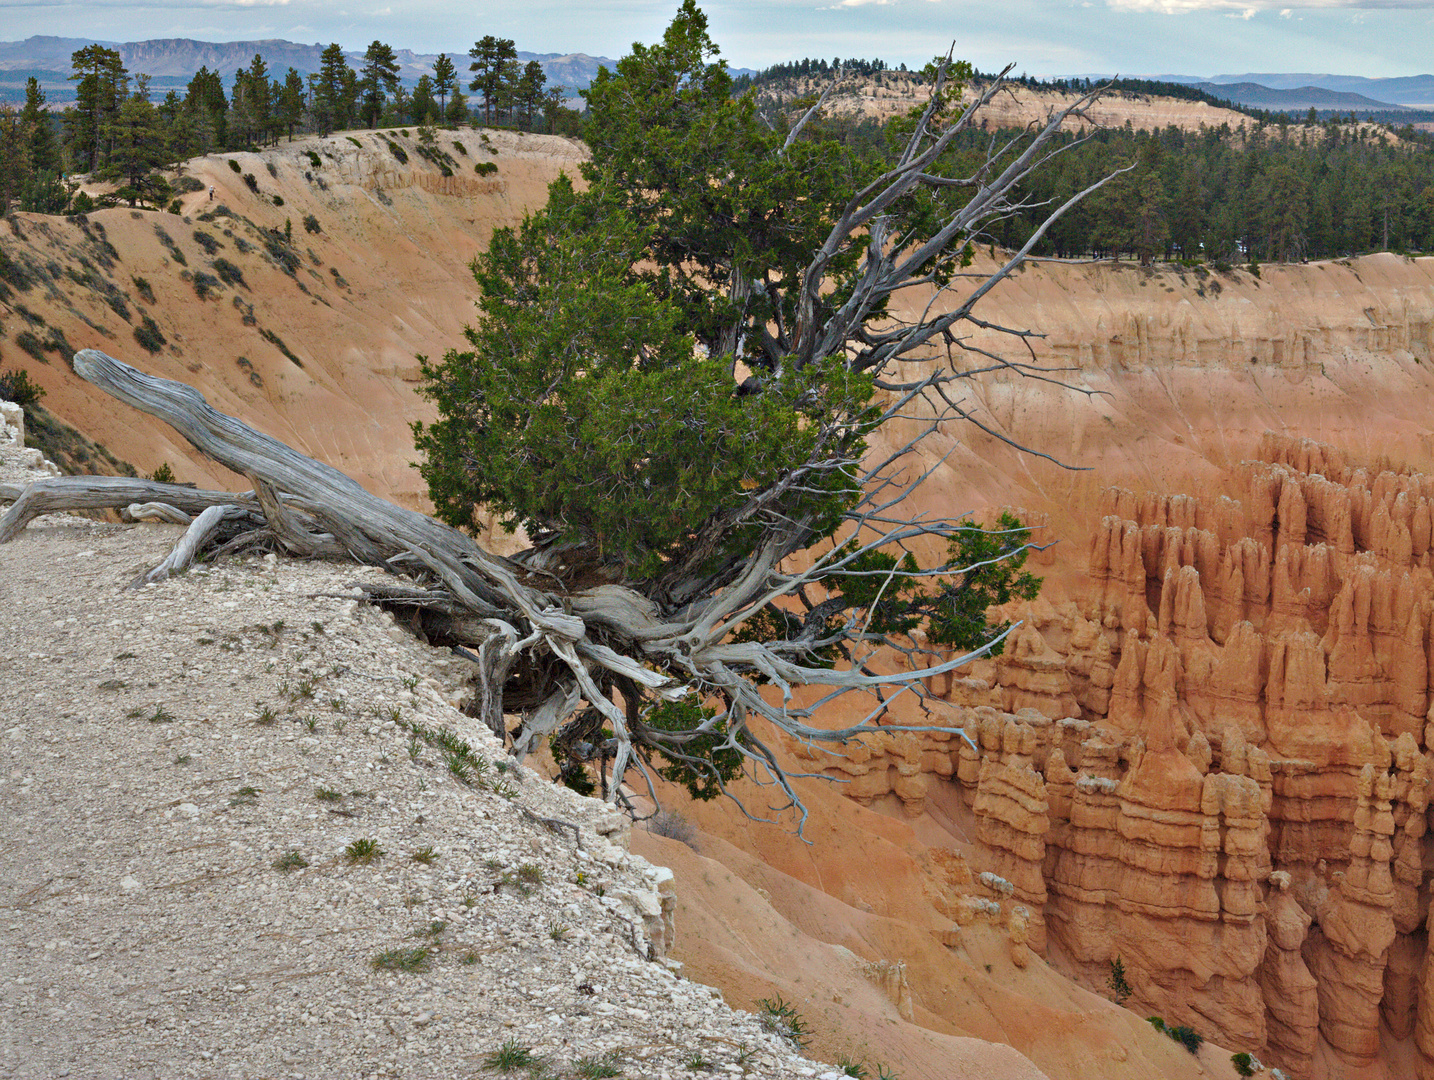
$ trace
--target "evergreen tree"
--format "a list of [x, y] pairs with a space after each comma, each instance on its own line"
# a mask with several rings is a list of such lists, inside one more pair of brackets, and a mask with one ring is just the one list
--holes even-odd
[[517, 91], [517, 99], [525, 114], [524, 126], [531, 132], [535, 114], [544, 100], [544, 89], [546, 82], [546, 75], [540, 63], [534, 59], [524, 66]]
[[72, 75], [68, 78], [76, 84], [76, 104], [65, 111], [68, 146], [81, 171], [92, 171], [107, 162], [112, 144], [115, 124], [128, 92], [128, 73], [118, 52], [96, 44], [82, 48], [72, 54]]
[[49, 112], [45, 109], [46, 97], [36, 77], [30, 76], [26, 83], [26, 97], [19, 120], [26, 128], [31, 169], [36, 173], [58, 174], [60, 170], [60, 154]]
[[287, 71], [284, 82], [276, 98], [278, 104], [276, 116], [277, 122], [283, 126], [287, 133], [289, 141], [293, 141], [294, 129], [302, 122], [305, 106], [305, 83], [301, 74], [292, 65]]
[[434, 123], [441, 114], [433, 96], [433, 79], [426, 73], [419, 78], [412, 95], [410, 105], [415, 123], [428, 125]]
[[459, 126], [469, 122], [469, 111], [466, 97], [459, 87], [455, 85], [451, 92], [451, 96], [445, 110], [445, 120], [451, 126]]
[[194, 132], [196, 153], [208, 153], [213, 149], [227, 145], [228, 131], [228, 102], [221, 77], [218, 72], [210, 72], [205, 64], [188, 83], [184, 105]]
[[439, 116], [448, 117], [447, 100], [449, 94], [457, 89], [458, 83], [456, 71], [453, 62], [446, 53], [441, 53], [434, 64], [433, 91], [439, 95]]
[[363, 117], [366, 127], [377, 127], [386, 101], [386, 95], [394, 93], [399, 88], [399, 67], [392, 47], [375, 39], [365, 52], [360, 85]]
[[331, 43], [322, 51], [319, 71], [313, 89], [313, 114], [321, 136], [327, 136], [333, 131], [347, 126], [349, 118], [349, 89], [353, 73], [348, 64], [342, 48], [338, 43]]
[[493, 119], [493, 107], [501, 92], [504, 82], [505, 69], [509, 61], [516, 60], [517, 53], [514, 41], [487, 35], [475, 43], [469, 54], [472, 59], [468, 70], [474, 75], [469, 84], [470, 91], [483, 94], [484, 108], [484, 124], [491, 124]]

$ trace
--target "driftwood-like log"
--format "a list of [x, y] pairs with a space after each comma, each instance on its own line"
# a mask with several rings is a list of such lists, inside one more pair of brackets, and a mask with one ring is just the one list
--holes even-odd
[[179, 509], [192, 518], [211, 506], [235, 505], [257, 516], [260, 510], [259, 503], [252, 498], [227, 492], [203, 491], [187, 486], [126, 477], [66, 476], [38, 480], [18, 490], [10, 508], [0, 519], [0, 543], [8, 542], [36, 517], [44, 514], [77, 510], [116, 509], [138, 503], [160, 502]]
[[147, 572], [138, 576], [131, 584], [131, 588], [164, 580], [188, 568], [198, 553], [226, 521], [234, 521], [249, 517], [249, 511], [234, 505], [215, 505], [207, 508], [194, 519], [179, 543], [162, 562]]

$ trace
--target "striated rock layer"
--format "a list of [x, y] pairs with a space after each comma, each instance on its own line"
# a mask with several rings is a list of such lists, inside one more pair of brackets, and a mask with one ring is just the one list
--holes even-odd
[[1393, 1041], [1412, 1039], [1420, 1078], [1434, 1079], [1434, 966], [1427, 947], [1431, 857], [1426, 852], [1434, 730], [1430, 675], [1434, 664], [1434, 476], [1383, 461], [1359, 465], [1329, 446], [1267, 433], [1255, 458], [1228, 469], [1224, 494], [1202, 499], [1109, 489], [1100, 499], [1088, 546], [1087, 573], [1067, 599], [1044, 599], [1005, 612], [1025, 620], [1002, 657], [926, 688], [971, 739], [905, 734], [878, 737], [842, 764], [854, 797], [873, 805], [895, 796], [909, 818], [933, 809], [943, 783], [955, 791], [974, 866], [1004, 878], [1029, 913], [1028, 947], [1098, 986], [1120, 957], [1137, 1007], [1274, 1062], [1296, 1078], [1378, 1066]]

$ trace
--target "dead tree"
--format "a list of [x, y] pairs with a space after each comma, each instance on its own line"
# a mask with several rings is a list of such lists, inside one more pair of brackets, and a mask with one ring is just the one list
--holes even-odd
[[[936, 263], [982, 238], [982, 229], [1022, 209], [1021, 182], [1063, 148], [1056, 134], [1096, 98], [1089, 93], [1022, 136], [991, 144], [980, 168], [954, 180], [937, 166], [1002, 84], [996, 79], [952, 119], [941, 121], [943, 83], [938, 77], [931, 102], [891, 167], [848, 201], [804, 272], [795, 325], [767, 328], [773, 356], [797, 365], [840, 356], [850, 370], [873, 374], [883, 402], [875, 424], [918, 418], [919, 430], [902, 446], [863, 461], [843, 459], [838, 429], [772, 486], [751, 491], [739, 510], [702, 524], [690, 558], [666, 569], [656, 587], [644, 590], [622, 580], [572, 586], [556, 570], [561, 553], [538, 547], [507, 559], [489, 553], [461, 531], [372, 495], [348, 477], [215, 410], [186, 384], [152, 377], [94, 349], [75, 354], [74, 371], [114, 397], [171, 425], [204, 454], [249, 480], [253, 490], [234, 496], [136, 480], [86, 477], [48, 479], [29, 485], [0, 522], [0, 542], [11, 539], [37, 512], [161, 502], [194, 519], [177, 554], [149, 574], [151, 580], [197, 554], [266, 544], [297, 557], [343, 559], [385, 568], [401, 582], [368, 590], [373, 600], [410, 615], [432, 641], [458, 647], [478, 668], [477, 716], [520, 757], [582, 717], [610, 730], [611, 798], [623, 802], [622, 779], [635, 766], [653, 787], [643, 753], [653, 748], [700, 771], [712, 767], [694, 743], [740, 754], [750, 776], [776, 787], [804, 821], [804, 810], [769, 733], [813, 744], [843, 743], [869, 733], [901, 694], [921, 698], [923, 679], [962, 666], [974, 653], [943, 659], [911, 636], [873, 629], [872, 610], [843, 605], [835, 587], [846, 577], [871, 574], [865, 555], [948, 541], [964, 523], [911, 514], [904, 502], [929, 476], [910, 465], [946, 419], [973, 418], [955, 390], [962, 380], [998, 368], [1060, 382], [1061, 376], [1036, 366], [1026, 331], [987, 324], [972, 312], [979, 300], [1016, 269], [1050, 225], [1099, 183], [1046, 210], [1044, 222], [990, 274], [937, 273]], [[854, 477], [863, 493], [830, 543], [813, 549], [813, 523], [773, 512], [783, 492], [834, 471]], [[968, 193], [920, 240], [896, 227], [890, 210], [904, 198], [954, 189]], [[648, 704], [695, 699], [714, 704], [689, 731], [658, 730], [645, 722]], [[1014, 361], [976, 347], [955, 333], [963, 326], [1010, 333], [1029, 354]], [[836, 255], [855, 246], [863, 251], [856, 283], [832, 306], [826, 269]], [[708, 557], [724, 531], [759, 524], [756, 543], [715, 569]], [[863, 721], [836, 730], [814, 721], [825, 708], [851, 694], [868, 700]], [[933, 583], [969, 569], [954, 565], [915, 568], [903, 563], [882, 570], [882, 589], [904, 578]], [[917, 317], [870, 320], [892, 296], [915, 289], [925, 294]], [[742, 631], [773, 610], [781, 613], [781, 631], [763, 636]], [[837, 644], [843, 661], [830, 665], [815, 658]], [[931, 730], [886, 722], [883, 731]], [[797, 703], [797, 687], [818, 688]]]

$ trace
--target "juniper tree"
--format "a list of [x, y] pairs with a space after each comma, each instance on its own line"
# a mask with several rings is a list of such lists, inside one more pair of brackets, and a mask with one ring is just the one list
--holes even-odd
[[[474, 268], [482, 310], [463, 347], [421, 367], [439, 419], [415, 433], [440, 521], [387, 503], [340, 474], [214, 412], [188, 387], [145, 376], [89, 349], [76, 355], [75, 370], [123, 400], [161, 416], [254, 487], [245, 497], [177, 489], [162, 494], [198, 517], [180, 548], [146, 578], [167, 573], [205, 543], [276, 543], [293, 554], [355, 558], [413, 576], [411, 581], [365, 590], [431, 639], [455, 647], [476, 666], [475, 714], [520, 757], [548, 741], [570, 775], [596, 759], [609, 797], [627, 803], [625, 784], [667, 776], [703, 796], [721, 793], [743, 770], [801, 808], [777, 740], [829, 743], [922, 726], [923, 681], [996, 644], [1005, 630], [986, 623], [988, 604], [1035, 589], [1018, 564], [1030, 533], [1010, 518], [990, 531], [911, 509], [907, 499], [932, 473], [942, 423], [971, 416], [960, 398], [961, 381], [985, 370], [1053, 376], [969, 343], [963, 329], [1007, 330], [1022, 347], [1029, 333], [979, 319], [974, 305], [1013, 271], [1054, 220], [1101, 182], [1071, 194], [993, 272], [973, 273], [971, 251], [1021, 203], [1021, 184], [1064, 146], [1054, 135], [1094, 98], [1087, 94], [1028, 135], [996, 143], [974, 169], [958, 170], [952, 144], [1002, 85], [996, 79], [963, 105], [954, 84], [969, 69], [944, 60], [933, 70], [931, 99], [897, 128], [887, 153], [862, 158], [807, 130], [824, 102], [769, 128], [732, 86], [695, 3], [686, 0], [659, 45], [639, 46], [588, 90], [592, 154], [579, 185], [560, 177], [545, 208], [495, 236]], [[160, 498], [143, 480], [89, 478], [68, 505], [141, 501]], [[490, 512], [527, 535], [527, 548], [501, 559], [464, 534]], [[0, 524], [1, 543], [34, 514], [64, 503], [68, 477], [22, 498]], [[818, 719], [838, 699], [862, 700], [861, 721], [838, 728]], [[874, 438], [899, 423], [901, 438]]]

